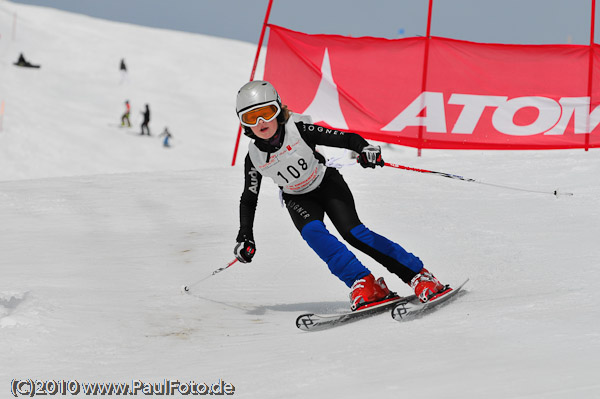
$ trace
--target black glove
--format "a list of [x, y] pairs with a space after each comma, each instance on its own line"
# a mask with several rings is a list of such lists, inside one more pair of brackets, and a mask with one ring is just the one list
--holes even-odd
[[381, 155], [381, 150], [380, 146], [368, 145], [363, 148], [357, 159], [360, 164], [363, 168], [374, 168], [378, 165], [384, 167], [384, 162]]
[[254, 241], [247, 239], [244, 236], [244, 240], [237, 243], [234, 249], [234, 253], [236, 257], [240, 262], [245, 263], [250, 263], [256, 251], [256, 247]]

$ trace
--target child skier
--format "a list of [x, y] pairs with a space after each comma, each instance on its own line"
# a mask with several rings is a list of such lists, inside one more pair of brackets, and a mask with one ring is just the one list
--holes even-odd
[[161, 137], [165, 137], [163, 141], [163, 146], [167, 148], [171, 147], [170, 146], [169, 140], [170, 140], [172, 136], [167, 127], [165, 127], [164, 131], [158, 136]]
[[130, 118], [131, 107], [128, 100], [125, 101], [125, 106], [126, 108], [124, 113], [122, 116], [121, 121], [121, 125], [122, 127], [126, 125], [124, 124], [127, 123], [127, 127], [131, 127]]
[[359, 154], [358, 160], [361, 166], [372, 168], [383, 165], [380, 147], [371, 145], [358, 134], [346, 133], [312, 124], [308, 116], [293, 113], [284, 106], [275, 88], [267, 81], [253, 81], [244, 85], [237, 94], [236, 111], [246, 135], [252, 139], [245, 161], [245, 184], [240, 203], [240, 227], [234, 251], [237, 259], [244, 263], [251, 262], [256, 251], [253, 233], [253, 225], [262, 176], [270, 177], [281, 188], [283, 199], [294, 224], [306, 242], [328, 266], [331, 272], [350, 288], [351, 310], [356, 310], [392, 300], [399, 297], [387, 288], [383, 278], [376, 279], [348, 248], [326, 229], [323, 220], [326, 213], [343, 238], [355, 248], [367, 254], [412, 287], [421, 302], [426, 302], [440, 296], [449, 291], [429, 272], [424, 267], [420, 259], [405, 250], [399, 245], [365, 227], [358, 217], [351, 191], [337, 169], [326, 166], [324, 157], [314, 149], [316, 145], [320, 145], [350, 149]]

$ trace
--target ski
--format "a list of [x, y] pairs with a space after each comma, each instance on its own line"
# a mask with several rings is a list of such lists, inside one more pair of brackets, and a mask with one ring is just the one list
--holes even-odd
[[446, 303], [452, 299], [456, 299], [463, 286], [470, 280], [468, 278], [456, 288], [452, 289], [443, 295], [426, 303], [422, 303], [415, 298], [414, 300], [404, 300], [395, 304], [391, 312], [392, 317], [397, 321], [406, 321], [415, 319], [420, 317], [442, 304]]
[[312, 313], [304, 314], [300, 315], [296, 320], [296, 325], [300, 330], [307, 331], [318, 331], [349, 323], [383, 313], [393, 308], [400, 302], [410, 301], [417, 298], [413, 295], [406, 297], [401, 297], [376, 305], [363, 309], [355, 311], [351, 311], [343, 313], [327, 315], [320, 315]]

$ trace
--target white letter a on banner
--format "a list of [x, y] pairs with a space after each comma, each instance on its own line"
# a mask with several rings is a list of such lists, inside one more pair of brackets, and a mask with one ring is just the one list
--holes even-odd
[[[404, 110], [389, 123], [380, 130], [385, 131], [401, 131], [405, 128], [411, 126], [425, 126], [428, 132], [435, 133], [446, 133], [446, 121], [444, 105], [443, 93], [439, 92], [423, 92]], [[426, 116], [418, 116], [424, 110], [426, 110]]]
[[338, 89], [333, 79], [328, 52], [326, 47], [321, 70], [322, 77], [314, 98], [311, 103], [303, 113], [311, 116], [313, 121], [317, 123], [321, 121], [332, 127], [340, 129], [348, 129], [348, 127], [340, 107]]

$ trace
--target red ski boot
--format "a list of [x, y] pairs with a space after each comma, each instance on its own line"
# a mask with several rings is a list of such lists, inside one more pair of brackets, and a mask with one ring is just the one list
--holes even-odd
[[438, 297], [450, 291], [452, 289], [441, 284], [427, 269], [423, 268], [417, 275], [413, 277], [410, 284], [419, 300], [423, 303], [425, 303]]
[[351, 309], [353, 311], [378, 304], [397, 297], [397, 295], [388, 289], [382, 277], [376, 280], [372, 274], [368, 275], [354, 282], [350, 295]]

